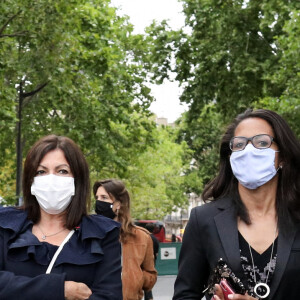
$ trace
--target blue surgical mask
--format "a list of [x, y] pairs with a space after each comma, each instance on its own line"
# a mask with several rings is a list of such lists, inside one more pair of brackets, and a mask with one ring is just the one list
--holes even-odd
[[276, 151], [270, 148], [264, 149], [259, 149], [255, 148], [252, 144], [248, 144], [244, 150], [231, 153], [230, 159], [231, 167], [234, 175], [241, 184], [245, 187], [249, 189], [255, 189], [263, 185], [272, 179], [276, 175], [277, 171], [275, 167], [275, 153], [280, 151]]

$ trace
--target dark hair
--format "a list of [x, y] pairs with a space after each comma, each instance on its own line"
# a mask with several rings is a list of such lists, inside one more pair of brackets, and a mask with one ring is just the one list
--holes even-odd
[[25, 161], [23, 175], [23, 185], [24, 207], [28, 214], [28, 218], [35, 223], [40, 220], [40, 207], [35, 197], [31, 193], [31, 187], [39, 165], [44, 156], [49, 152], [58, 149], [62, 150], [70, 166], [70, 168], [74, 177], [75, 187], [75, 193], [70, 204], [67, 209], [66, 226], [68, 229], [72, 229], [80, 223], [83, 215], [87, 215], [87, 211], [90, 205], [90, 192], [89, 169], [85, 158], [82, 152], [75, 142], [69, 138], [63, 136], [49, 135], [42, 138], [35, 143], [29, 151]]
[[145, 226], [146, 229], [151, 233], [153, 233], [155, 226], [153, 223], [147, 223]]
[[101, 180], [94, 183], [93, 188], [93, 193], [95, 197], [98, 189], [101, 185], [109, 195], [115, 200], [120, 202], [120, 208], [118, 214], [118, 220], [121, 224], [121, 229], [120, 238], [122, 243], [126, 242], [127, 236], [133, 234], [133, 228], [135, 227], [131, 218], [130, 211], [130, 197], [128, 192], [124, 184], [121, 180], [113, 179], [107, 179], [105, 180]]
[[232, 196], [235, 200], [237, 207], [238, 214], [245, 222], [250, 223], [248, 214], [238, 195], [238, 183], [232, 172], [229, 159], [231, 152], [229, 145], [230, 140], [233, 136], [238, 125], [244, 120], [250, 118], [259, 118], [265, 120], [272, 127], [274, 134], [274, 139], [280, 151], [280, 160], [282, 163], [282, 168], [279, 172], [278, 184], [276, 200], [276, 208], [279, 221], [287, 224], [294, 220], [300, 220], [300, 143], [285, 120], [279, 115], [272, 111], [264, 109], [253, 110], [248, 108], [245, 112], [237, 116], [233, 122], [228, 126], [226, 131], [221, 140], [220, 149], [219, 171], [217, 176], [205, 187], [202, 196], [204, 201], [213, 200], [226, 196]]

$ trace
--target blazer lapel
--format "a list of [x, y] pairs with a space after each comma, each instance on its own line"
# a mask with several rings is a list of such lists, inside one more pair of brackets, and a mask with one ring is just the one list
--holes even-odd
[[277, 258], [275, 270], [271, 284], [270, 289], [271, 290], [270, 294], [269, 299], [273, 299], [273, 298], [278, 287], [286, 267], [287, 261], [288, 263], [289, 256], [296, 232], [296, 228], [295, 227], [291, 229], [290, 228], [289, 232], [284, 235], [282, 235], [279, 230], [279, 232], [277, 248]]
[[226, 256], [227, 257], [223, 259], [228, 263], [229, 266], [237, 276], [241, 273], [240, 253], [239, 246], [237, 226], [237, 220], [234, 206], [230, 204], [230, 206], [226, 208], [221, 212], [214, 217], [219, 236], [223, 246]]

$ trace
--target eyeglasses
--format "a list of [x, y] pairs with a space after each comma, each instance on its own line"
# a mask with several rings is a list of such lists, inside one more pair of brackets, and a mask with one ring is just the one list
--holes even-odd
[[245, 137], [233, 137], [230, 141], [229, 146], [230, 148], [233, 152], [240, 151], [244, 150], [248, 143], [250, 141], [255, 148], [260, 149], [264, 149], [269, 148], [272, 144], [274, 140], [275, 139], [267, 134], [260, 134], [249, 138]]

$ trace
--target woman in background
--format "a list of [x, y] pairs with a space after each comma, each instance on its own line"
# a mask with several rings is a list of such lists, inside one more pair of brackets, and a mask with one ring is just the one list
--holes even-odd
[[123, 300], [141, 300], [143, 297], [143, 290], [151, 290], [157, 279], [157, 273], [154, 266], [153, 244], [149, 232], [143, 228], [134, 225], [130, 215], [130, 196], [122, 181], [114, 179], [108, 179], [95, 182], [93, 188], [93, 192], [96, 199], [95, 209], [96, 213], [115, 220], [121, 223], [121, 229], [120, 240], [122, 244], [122, 273], [123, 295]]

